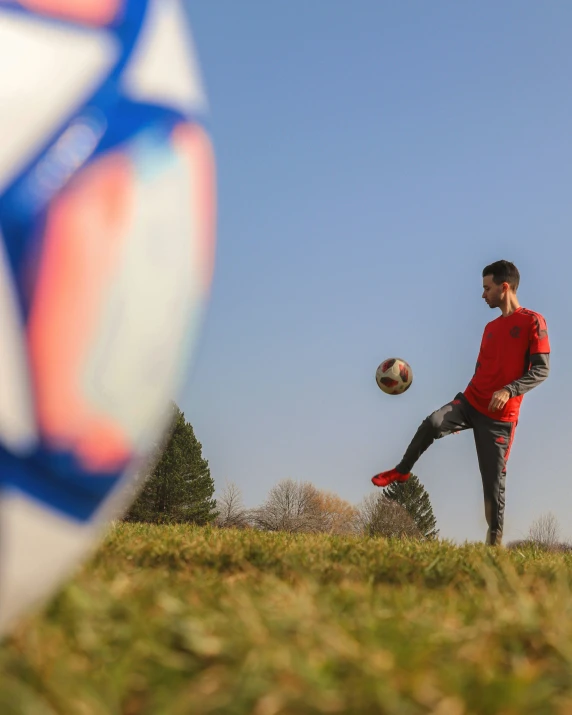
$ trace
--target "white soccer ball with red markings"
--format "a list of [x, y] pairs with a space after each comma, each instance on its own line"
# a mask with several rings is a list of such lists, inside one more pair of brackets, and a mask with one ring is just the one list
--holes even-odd
[[379, 388], [386, 394], [395, 395], [401, 394], [409, 388], [412, 382], [413, 376], [411, 367], [406, 361], [400, 358], [388, 358], [379, 365], [376, 372], [376, 381]]

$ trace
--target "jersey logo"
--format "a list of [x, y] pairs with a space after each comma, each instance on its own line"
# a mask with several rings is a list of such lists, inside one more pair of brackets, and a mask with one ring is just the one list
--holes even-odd
[[510, 336], [514, 338], [518, 338], [520, 336], [521, 332], [521, 327], [519, 326], [514, 326], [510, 331]]

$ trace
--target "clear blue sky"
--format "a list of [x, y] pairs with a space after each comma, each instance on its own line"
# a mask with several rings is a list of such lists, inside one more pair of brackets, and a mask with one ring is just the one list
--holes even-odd
[[[210, 305], [187, 396], [180, 404], [194, 427], [219, 489], [227, 479], [240, 485], [248, 506], [261, 502], [272, 485], [284, 478], [308, 480], [355, 503], [374, 489], [369, 480], [375, 472], [395, 465], [421, 420], [465, 387], [473, 372], [483, 326], [497, 315], [481, 301], [481, 269], [499, 257], [515, 261], [521, 272], [520, 304], [545, 314], [553, 349], [550, 380], [525, 398], [508, 470], [505, 538], [523, 537], [534, 518], [551, 510], [572, 538], [571, 300], [572, 78], [572, 3], [519, 1], [442, 2], [316, 1], [219, 0], [192, 4], [194, 31], [212, 111], [212, 132], [218, 160], [219, 215], [217, 261]], [[429, 492], [443, 537], [461, 541], [485, 538], [481, 485], [471, 432], [437, 442], [414, 468]], [[379, 361], [398, 354], [413, 366], [414, 382], [408, 393], [395, 399], [380, 392], [373, 377]]]

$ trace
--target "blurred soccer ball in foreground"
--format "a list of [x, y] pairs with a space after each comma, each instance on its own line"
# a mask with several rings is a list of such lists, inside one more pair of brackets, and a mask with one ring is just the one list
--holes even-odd
[[134, 482], [168, 424], [170, 401], [180, 399], [209, 294], [214, 257], [215, 229], [215, 163], [206, 121], [208, 110], [192, 39], [187, 3], [180, 0], [0, 0], [0, 135], [0, 483], [0, 635], [30, 605], [49, 595], [96, 542], [102, 528], [134, 499]]

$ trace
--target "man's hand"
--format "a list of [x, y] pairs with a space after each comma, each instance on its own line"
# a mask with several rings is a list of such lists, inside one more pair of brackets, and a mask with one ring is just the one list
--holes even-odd
[[490, 402], [488, 408], [491, 411], [495, 411], [502, 410], [510, 398], [510, 394], [508, 390], [502, 389], [493, 394]]

